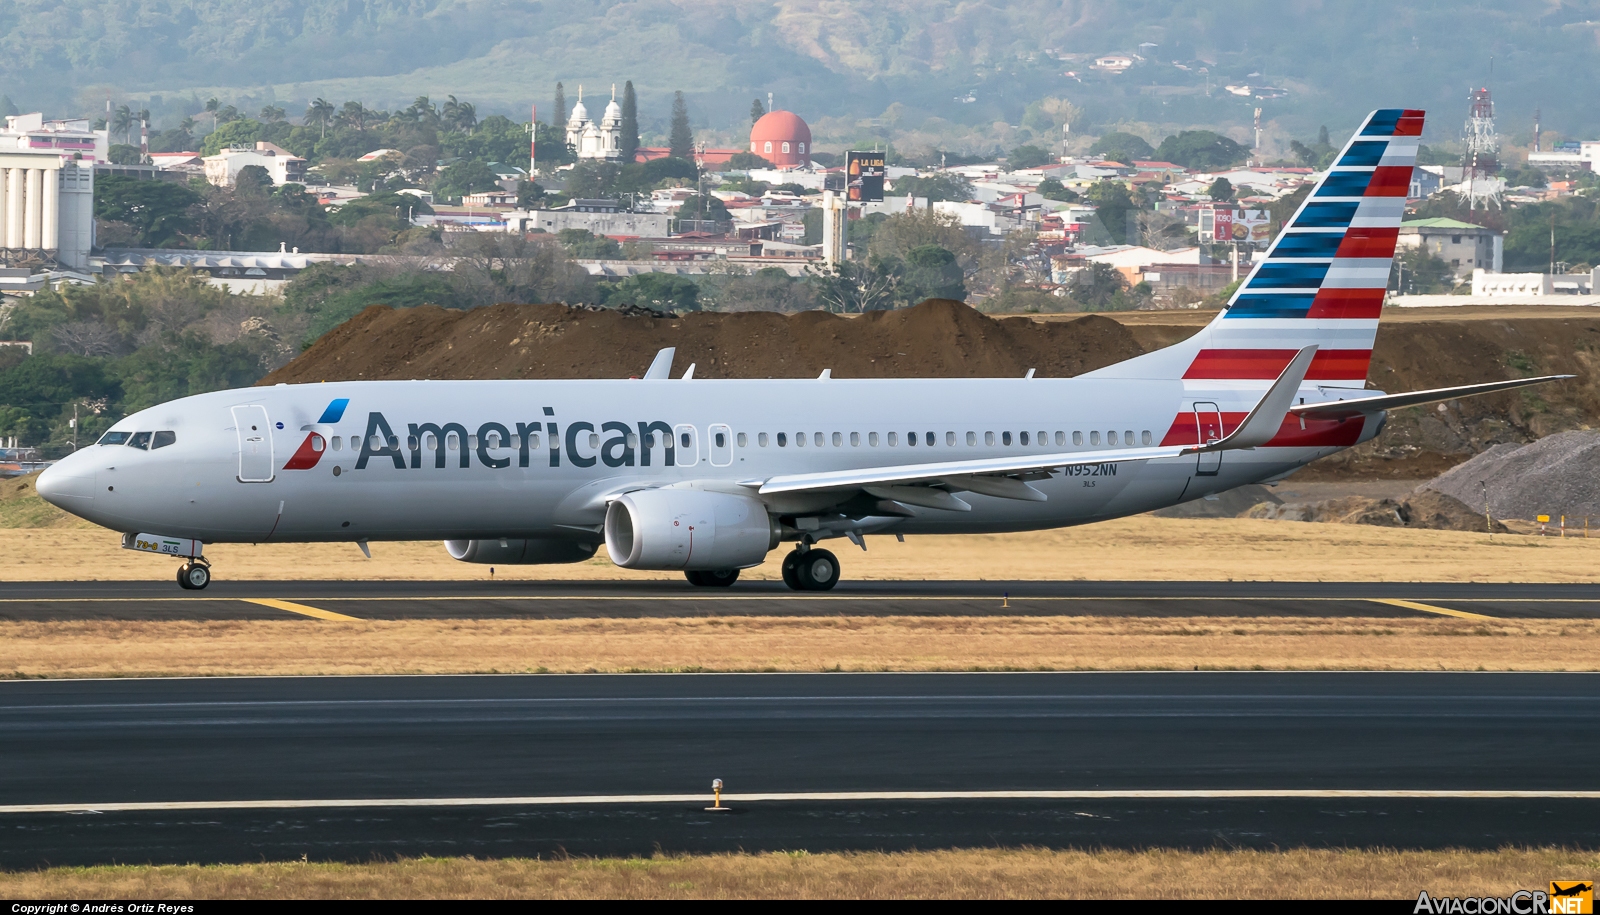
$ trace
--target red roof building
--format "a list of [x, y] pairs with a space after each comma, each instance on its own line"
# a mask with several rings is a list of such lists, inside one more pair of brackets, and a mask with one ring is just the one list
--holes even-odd
[[772, 163], [779, 168], [792, 168], [809, 166], [812, 141], [811, 133], [805, 121], [790, 111], [774, 110], [761, 117], [751, 129], [750, 151]]

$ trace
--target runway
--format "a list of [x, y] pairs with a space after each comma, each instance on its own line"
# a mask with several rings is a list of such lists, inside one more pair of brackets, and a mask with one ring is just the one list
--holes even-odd
[[[1600, 674], [1191, 673], [1077, 674], [804, 674], [190, 679], [0, 682], [0, 867], [139, 861], [367, 860], [376, 855], [614, 854], [745, 849], [928, 848], [983, 845], [1498, 847], [1505, 844], [1600, 846], [1600, 791], [1591, 766], [1600, 745]], [[724, 779], [733, 812], [708, 812], [711, 779]]]
[[1128, 616], [1329, 617], [1600, 618], [1600, 585], [1566, 584], [1318, 582], [1138, 582], [1062, 581], [844, 582], [828, 593], [796, 593], [777, 582], [740, 582], [728, 589], [695, 588], [682, 581], [588, 582], [467, 581], [426, 582], [379, 581], [275, 582], [217, 580], [204, 592], [184, 592], [171, 582], [30, 582], [0, 584], [0, 620], [226, 620], [313, 617], [325, 619], [543, 619], [738, 616]]

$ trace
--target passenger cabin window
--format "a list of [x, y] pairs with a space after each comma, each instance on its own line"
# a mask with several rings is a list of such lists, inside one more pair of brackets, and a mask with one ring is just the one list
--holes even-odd
[[804, 447], [808, 438], [804, 432], [800, 432], [795, 434], [795, 441], [796, 447]]
[[720, 431], [714, 434], [714, 443], [715, 447], [720, 448], [726, 447], [726, 434]]
[[814, 444], [818, 447], [823, 447], [825, 442], [824, 435], [821, 431], [814, 434]]
[[1044, 430], [1037, 433], [1036, 444], [1043, 446], [1048, 444], [1048, 434]]
[[995, 443], [995, 434], [991, 431], [984, 432], [984, 441], [986, 446], [993, 446]]
[[1107, 436], [1107, 441], [1108, 445], [1114, 445], [1118, 444], [1117, 432], [1113, 430], [1114, 431], [1108, 431]]
[[889, 432], [887, 435], [887, 445], [894, 448], [897, 444], [898, 438], [896, 432]]
[[1019, 433], [1019, 444], [1025, 446], [1029, 444], [1029, 434], [1026, 430]]
[[1012, 435], [1010, 431], [1006, 431], [1001, 434], [1002, 444], [1009, 447], [1012, 443]]
[[759, 433], [757, 439], [759, 447], [768, 447], [768, 434], [763, 432], [764, 433]]
[[1065, 445], [1065, 433], [1062, 431], [1055, 431], [1055, 443], [1057, 446], [1061, 446]]
[[1101, 443], [1100, 438], [1100, 433], [1097, 431], [1090, 431], [1090, 441], [1091, 445], [1098, 445]]
[[126, 443], [128, 446], [144, 450], [148, 449], [151, 433], [147, 432], [135, 432]]
[[832, 433], [832, 445], [835, 447], [842, 447], [842, 435], [839, 431]]
[[131, 434], [125, 431], [109, 431], [100, 438], [97, 444], [104, 445], [124, 445]]
[[746, 433], [741, 432], [737, 434], [736, 438], [738, 446], [742, 448], [747, 447], [748, 438]]
[[852, 447], [859, 447], [860, 443], [860, 436], [859, 432], [852, 432], [850, 435], [850, 443]]
[[907, 434], [907, 443], [908, 447], [915, 447], [918, 442], [918, 434], [914, 431]]
[[970, 431], [966, 433], [966, 443], [969, 447], [976, 446], [977, 442], [976, 432]]
[[1131, 430], [1124, 431], [1124, 444], [1131, 446], [1135, 444], [1135, 433]]
[[956, 444], [956, 434], [952, 431], [948, 431], [946, 434], [946, 445], [953, 448]]
[[1151, 431], [1145, 429], [1141, 434], [1142, 445], [1149, 446], [1153, 444], [1153, 439]]
[[1081, 431], [1074, 431], [1072, 434], [1072, 441], [1074, 445], [1083, 445], [1083, 436]]
[[331, 442], [332, 450], [336, 452], [342, 450], [342, 437], [336, 435], [331, 437]]
[[934, 446], [936, 440], [935, 433], [930, 431], [925, 434], [925, 444], [930, 447]]
[[[680, 434], [680, 446], [685, 449], [689, 449], [693, 446], [692, 439], [689, 433], [685, 432]], [[590, 438], [591, 447], [598, 447], [599, 443], [599, 435], [591, 435]]]
[[879, 434], [876, 432], [869, 432], [868, 437], [868, 442], [870, 447], [878, 447], [879, 443]]
[[776, 437], [778, 447], [786, 447], [787, 443], [787, 433], [779, 432]]

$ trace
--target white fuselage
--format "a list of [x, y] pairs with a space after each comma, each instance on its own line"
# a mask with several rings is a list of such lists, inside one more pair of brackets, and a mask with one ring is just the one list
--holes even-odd
[[[1202, 424], [1216, 411], [1230, 425], [1259, 399], [1262, 385], [1250, 383], [1038, 378], [1034, 379], [768, 380], [372, 381], [248, 388], [184, 398], [133, 414], [112, 427], [127, 433], [170, 431], [176, 441], [154, 450], [103, 444], [80, 449], [50, 470], [50, 500], [107, 528], [221, 542], [532, 538], [596, 541], [609, 498], [631, 490], [676, 485], [752, 494], [751, 482], [786, 474], [1158, 444], [1193, 432], [1198, 402]], [[1281, 477], [1301, 465], [1375, 435], [1382, 417], [1367, 417], [1338, 432], [1243, 451], [1077, 468], [1031, 483], [1049, 498], [1034, 502], [963, 493], [971, 512], [911, 507], [905, 516], [874, 518], [859, 529], [914, 533], [994, 532], [1054, 528], [1148, 511], [1248, 483]], [[836, 493], [793, 493], [761, 497], [776, 517], [826, 512]], [[333, 401], [349, 400], [337, 421], [321, 422]], [[1302, 391], [1308, 401], [1324, 399], [1310, 383]]]

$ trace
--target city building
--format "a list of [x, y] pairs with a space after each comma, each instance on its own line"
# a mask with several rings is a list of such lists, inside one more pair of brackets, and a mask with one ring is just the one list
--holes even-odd
[[1560, 144], [1548, 151], [1532, 152], [1528, 153], [1527, 164], [1531, 167], [1559, 172], [1574, 171], [1594, 171], [1594, 163], [1600, 160], [1600, 141], [1580, 141]]
[[267, 141], [258, 141], [253, 149], [242, 147], [234, 147], [223, 151], [216, 155], [203, 157], [205, 178], [210, 183], [217, 186], [232, 186], [243, 167], [258, 166], [266, 170], [274, 185], [280, 186], [287, 183], [304, 183], [307, 161]]
[[63, 155], [55, 148], [0, 150], [0, 266], [42, 268], [61, 266], [84, 269], [94, 240], [93, 211], [93, 165]]
[[107, 130], [92, 130], [88, 119], [45, 120], [41, 112], [7, 116], [5, 127], [0, 130], [0, 152], [11, 150], [51, 151], [63, 158], [94, 163], [108, 161], [110, 142]]
[[1497, 274], [1501, 272], [1504, 235], [1498, 231], [1447, 218], [1433, 218], [1401, 222], [1397, 243], [1399, 247], [1421, 248], [1450, 264], [1458, 280], [1473, 274], [1474, 269], [1482, 269]]
[[667, 213], [624, 212], [616, 201], [579, 199], [561, 208], [542, 210], [528, 210], [516, 209], [501, 214], [508, 232], [524, 234], [541, 230], [552, 235], [566, 229], [585, 229], [597, 235], [625, 238], [650, 237], [663, 237], [668, 234], [672, 217]]
[[775, 110], [764, 115], [752, 126], [750, 138], [750, 152], [767, 160], [780, 169], [808, 168], [811, 164], [810, 156], [812, 138], [809, 126], [797, 114], [784, 110]]

